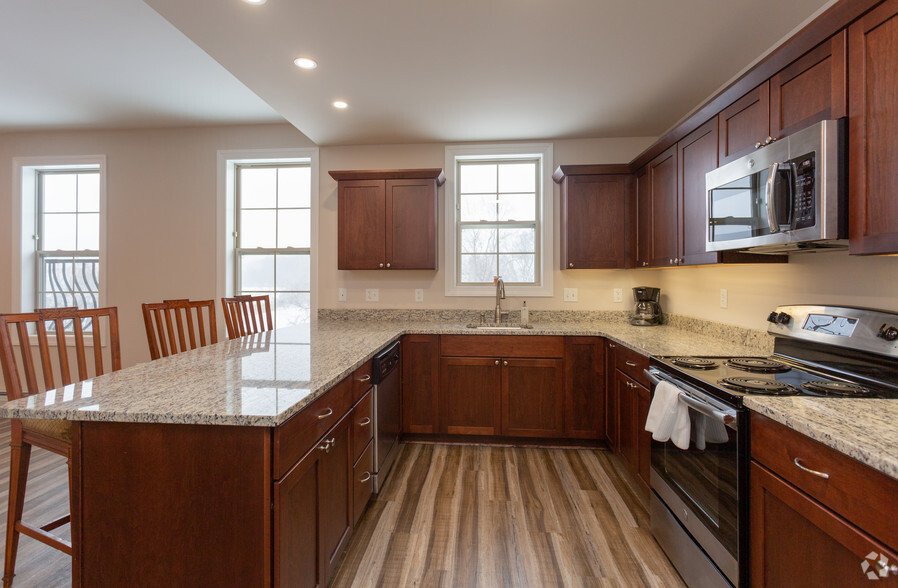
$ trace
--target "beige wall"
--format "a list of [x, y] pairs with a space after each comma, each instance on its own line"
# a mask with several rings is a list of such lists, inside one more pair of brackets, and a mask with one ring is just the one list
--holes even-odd
[[[13, 312], [11, 244], [12, 161], [14, 157], [106, 154], [107, 160], [108, 229], [108, 304], [120, 306], [124, 364], [128, 365], [149, 359], [140, 311], [140, 302], [176, 297], [209, 298], [216, 294], [216, 158], [218, 150], [314, 147], [307, 138], [291, 126], [284, 124], [95, 132], [44, 132], [0, 134], [0, 312]], [[638, 285], [662, 287], [665, 311], [764, 329], [764, 319], [773, 305], [800, 302], [824, 302], [883, 308], [898, 311], [898, 298], [893, 294], [898, 272], [898, 257], [860, 258], [837, 252], [791, 256], [790, 264], [648, 270], [595, 270], [555, 271], [554, 297], [527, 299], [532, 309], [620, 310], [631, 308], [631, 288]], [[321, 308], [491, 308], [490, 298], [444, 297], [444, 271], [348, 272], [336, 270], [336, 183], [326, 172], [332, 169], [357, 169], [443, 167], [444, 144], [419, 145], [331, 147], [320, 148], [318, 298]], [[652, 142], [651, 138], [554, 141], [555, 164], [619, 163], [628, 161]], [[579, 303], [563, 303], [560, 296], [564, 287], [579, 289]], [[380, 288], [380, 303], [364, 303], [364, 288]], [[719, 288], [729, 289], [729, 309], [719, 309]], [[624, 303], [613, 303], [612, 288], [624, 288]], [[425, 289], [425, 303], [414, 303], [414, 288]], [[348, 288], [349, 301], [337, 302], [337, 288]], [[519, 309], [521, 299], [508, 299], [505, 307]], [[440, 223], [440, 261], [442, 257], [443, 227]], [[556, 233], [555, 268], [559, 258]], [[440, 190], [440, 220], [444, 196]]]

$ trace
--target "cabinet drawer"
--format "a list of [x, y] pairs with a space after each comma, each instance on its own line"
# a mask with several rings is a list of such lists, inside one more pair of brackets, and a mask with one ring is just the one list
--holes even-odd
[[372, 369], [372, 360], [370, 360], [355, 370], [351, 376], [352, 380], [353, 394], [353, 402], [357, 402], [371, 387], [373, 382], [372, 377], [373, 373]]
[[352, 383], [350, 378], [346, 378], [276, 429], [274, 439], [274, 461], [273, 474], [276, 479], [280, 479], [313, 445], [318, 439], [340, 420], [352, 405]]
[[529, 358], [561, 358], [564, 354], [564, 338], [560, 336], [527, 336], [505, 335], [447, 335], [441, 337], [441, 355], [457, 357], [506, 357]]
[[647, 388], [651, 387], [644, 374], [643, 371], [649, 367], [649, 359], [645, 356], [621, 345], [617, 345], [614, 351], [615, 361], [616, 368], [621, 371]]
[[355, 462], [373, 437], [373, 415], [372, 410], [373, 392], [369, 389], [362, 399], [354, 408], [352, 414], [351, 432], [352, 446], [352, 457]]
[[353, 526], [357, 525], [359, 520], [363, 514], [373, 492], [373, 441], [368, 444], [363, 453], [353, 468], [353, 480], [352, 484], [353, 498]]
[[[895, 497], [898, 493], [898, 481], [891, 478], [837, 451], [757, 413], [751, 413], [751, 444], [752, 458], [893, 549], [898, 548], [898, 526], [894, 524], [898, 513]], [[805, 468], [829, 475], [828, 479], [803, 470], [796, 464], [795, 459]]]

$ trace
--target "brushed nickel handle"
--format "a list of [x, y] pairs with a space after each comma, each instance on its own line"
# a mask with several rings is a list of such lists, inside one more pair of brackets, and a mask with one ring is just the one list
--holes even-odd
[[616, 345], [612, 343], [610, 343], [608, 344], [609, 348], [613, 348], [612, 349], [616, 347]]
[[358, 381], [363, 382], [371, 380], [371, 376], [370, 374], [366, 374], [366, 375], [360, 378], [358, 378]]
[[503, 365], [506, 366], [508, 366], [508, 362], [506, 359], [504, 362], [503, 360]]
[[637, 364], [628, 360], [624, 362], [629, 366], [632, 367], [636, 367], [637, 365]]
[[497, 367], [500, 363], [500, 362], [497, 358], [497, 360], [495, 360], [495, 364]]
[[390, 268], [391, 266], [390, 262], [389, 264], [388, 262], [386, 265], [387, 268]]
[[830, 474], [810, 469], [806, 467], [801, 464], [798, 457], [797, 457], [792, 461], [798, 468], [806, 472], [824, 479], [829, 479], [829, 475]]
[[380, 268], [383, 268], [384, 266], [383, 262], [382, 264], [381, 262], [379, 265]]
[[319, 446], [318, 449], [327, 453], [329, 453], [330, 447], [328, 443], [326, 441], [325, 443]]
[[318, 420], [322, 420], [329, 417], [333, 415], [333, 411], [331, 408], [327, 408], [325, 412], [319, 415], [318, 416]]
[[361, 483], [362, 483], [366, 482], [372, 478], [370, 477], [372, 477], [370, 472], [364, 472], [364, 477], [358, 481]]
[[335, 438], [331, 438], [328, 442], [331, 446], [332, 447], [334, 447], [336, 444], [336, 440]]
[[359, 425], [362, 426], [366, 426], [370, 424], [371, 423], [371, 419], [367, 417], [366, 417], [359, 421]]

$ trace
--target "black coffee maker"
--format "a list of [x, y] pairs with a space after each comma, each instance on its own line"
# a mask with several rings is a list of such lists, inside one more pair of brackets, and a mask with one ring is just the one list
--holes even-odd
[[633, 293], [636, 304], [633, 315], [631, 316], [630, 323], [636, 326], [651, 326], [661, 324], [662, 318], [662, 310], [659, 302], [660, 298], [660, 289], [648, 287], [633, 287]]

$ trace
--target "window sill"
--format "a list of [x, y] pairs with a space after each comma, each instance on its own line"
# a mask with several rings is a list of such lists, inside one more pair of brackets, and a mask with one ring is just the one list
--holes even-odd
[[[477, 286], [460, 286], [456, 285], [450, 286], [446, 286], [445, 296], [472, 297], [496, 297], [496, 287], [493, 285]], [[505, 291], [506, 297], [552, 297], [554, 294], [552, 287], [548, 286], [519, 286], [505, 285]]]

